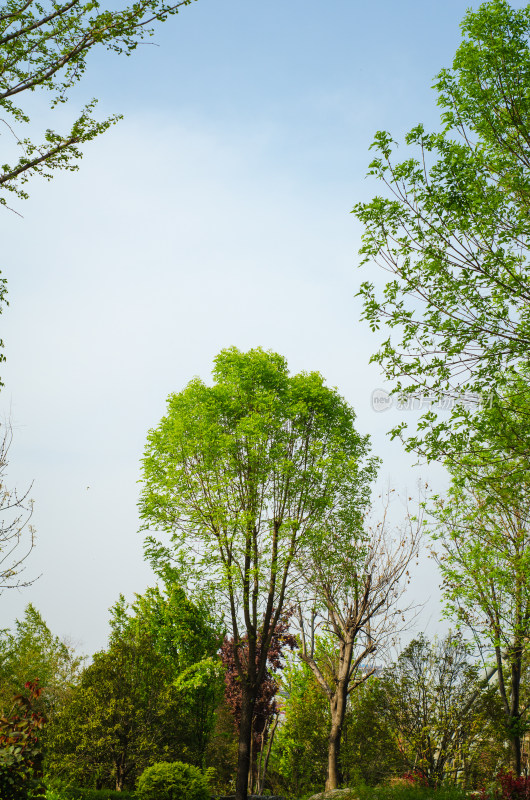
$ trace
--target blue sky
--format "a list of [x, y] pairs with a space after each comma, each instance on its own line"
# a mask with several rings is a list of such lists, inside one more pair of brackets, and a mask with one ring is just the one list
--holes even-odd
[[[207, 380], [214, 355], [224, 346], [271, 348], [286, 355], [293, 371], [317, 369], [354, 404], [362, 432], [372, 434], [374, 451], [384, 460], [379, 483], [411, 492], [419, 477], [443, 488], [445, 478], [439, 466], [420, 467], [384, 434], [400, 417], [396, 410], [376, 415], [369, 405], [372, 390], [385, 385], [376, 367], [367, 363], [378, 341], [359, 321], [360, 307], [354, 295], [362, 276], [357, 268], [360, 228], [349, 212], [356, 201], [371, 197], [379, 188], [365, 178], [373, 133], [388, 128], [398, 139], [419, 120], [436, 127], [438, 114], [431, 85], [437, 70], [451, 63], [467, 3], [333, 0], [327, 4], [297, 0], [261, 3], [238, 0], [198, 0], [166, 23], [129, 58], [94, 53], [70, 104], [51, 115], [42, 96], [33, 100], [35, 126], [65, 125], [82, 103], [94, 96], [100, 98], [100, 115], [123, 112], [124, 120], [86, 148], [80, 171], [30, 185], [31, 199], [17, 207], [24, 218], [1, 212], [2, 270], [8, 280], [11, 306], [1, 316], [6, 357], [0, 410], [15, 426], [9, 481], [21, 489], [32, 481], [38, 544], [27, 565], [27, 575], [43, 575], [29, 590], [4, 592], [0, 604], [0, 626], [7, 627], [33, 601], [56, 634], [69, 636], [88, 653], [106, 645], [108, 610], [122, 591], [129, 599], [153, 580], [144, 562], [136, 512], [140, 460], [147, 431], [163, 416], [166, 396], [198, 373]], [[417, 599], [429, 601], [418, 625], [435, 632], [439, 615], [434, 570], [423, 560], [415, 585]]]

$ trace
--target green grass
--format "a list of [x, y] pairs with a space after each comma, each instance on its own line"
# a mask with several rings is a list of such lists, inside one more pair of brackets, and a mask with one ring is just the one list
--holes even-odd
[[135, 796], [130, 792], [118, 792], [110, 790], [99, 790], [82, 788], [68, 787], [61, 787], [63, 788], [48, 789], [46, 793], [46, 800], [134, 800]]
[[[465, 790], [452, 786], [442, 787], [436, 790], [421, 786], [396, 784], [392, 785], [382, 784], [375, 787], [364, 785], [359, 785], [351, 787], [351, 793], [340, 796], [340, 800], [466, 800], [467, 796]], [[304, 800], [313, 795], [305, 795], [305, 797], [291, 800]]]
[[[458, 787], [443, 787], [436, 790], [414, 785], [381, 785], [374, 787], [360, 785], [352, 787], [351, 794], [341, 795], [341, 800], [466, 800], [466, 792]], [[118, 792], [110, 790], [100, 790], [62, 787], [55, 789], [48, 789], [45, 800], [135, 800], [134, 794], [129, 792]], [[302, 798], [292, 798], [292, 800], [306, 800], [311, 795], [306, 795]]]
[[463, 789], [453, 786], [442, 787], [435, 790], [425, 787], [414, 785], [407, 785], [396, 784], [392, 785], [382, 785], [375, 787], [359, 787], [356, 793], [356, 797], [360, 800], [432, 800], [464, 800], [466, 797], [466, 793]]

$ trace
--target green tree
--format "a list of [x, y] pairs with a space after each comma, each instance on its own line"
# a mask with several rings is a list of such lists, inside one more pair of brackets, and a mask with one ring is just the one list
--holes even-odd
[[165, 673], [169, 676], [178, 695], [181, 708], [187, 719], [187, 734], [195, 762], [203, 768], [207, 746], [215, 723], [215, 712], [223, 692], [223, 669], [217, 654], [223, 639], [222, 621], [215, 615], [212, 599], [203, 594], [190, 599], [178, 582], [178, 576], [170, 568], [163, 571], [161, 585], [149, 589], [142, 595], [137, 595], [129, 609], [122, 596], [113, 609], [111, 623], [112, 631], [110, 639], [111, 646], [129, 638], [140, 641], [144, 639], [150, 641], [154, 652]]
[[146, 525], [171, 534], [171, 544], [167, 548], [148, 536], [146, 556], [158, 562], [175, 559], [191, 578], [213, 586], [228, 615], [234, 643], [234, 658], [242, 686], [238, 771], [236, 785], [236, 800], [245, 800], [251, 755], [251, 734], [254, 705], [265, 671], [271, 639], [295, 580], [294, 560], [300, 561], [335, 525], [349, 526], [352, 531], [359, 528], [374, 464], [367, 460], [368, 441], [353, 429], [354, 412], [335, 391], [326, 387], [319, 373], [304, 373], [290, 377], [284, 357], [258, 349], [243, 353], [232, 347], [221, 352], [215, 360], [213, 387], [195, 378], [182, 392], [169, 396], [167, 416], [149, 433], [143, 468], [144, 487], [139, 508]]
[[145, 767], [159, 758], [175, 759], [182, 751], [182, 730], [177, 692], [171, 689], [169, 678], [161, 672], [160, 665], [153, 657], [149, 641], [122, 643], [105, 652], [96, 653], [92, 664], [86, 668], [66, 707], [59, 713], [48, 728], [46, 768], [49, 774], [79, 785], [120, 790], [134, 787], [135, 780]]
[[[523, 677], [529, 665], [530, 611], [530, 519], [529, 512], [530, 488], [527, 481], [514, 486], [512, 481], [498, 475], [506, 470], [503, 463], [501, 470], [491, 466], [488, 472], [481, 465], [480, 480], [471, 480], [465, 470], [455, 472], [448, 498], [438, 500], [435, 513], [438, 525], [434, 534], [448, 613], [470, 630], [492, 655], [493, 667], [489, 673], [495, 680], [502, 703], [506, 736], [511, 746], [512, 768], [518, 775], [521, 771], [521, 738], [527, 727], [526, 714], [530, 701]], [[491, 491], [491, 482], [495, 483], [495, 492]]]
[[345, 786], [355, 786], [359, 781], [373, 787], [393, 776], [403, 774], [405, 766], [396, 735], [392, 719], [385, 713], [386, 703], [386, 693], [379, 677], [373, 675], [350, 695], [343, 728], [343, 738], [341, 746], [341, 769]]
[[234, 718], [231, 710], [223, 695], [216, 708], [213, 729], [207, 745], [205, 764], [211, 776], [210, 781], [213, 794], [218, 795], [233, 794], [235, 789], [235, 777], [237, 770], [237, 741], [234, 735]]
[[[167, 3], [162, 0], [141, 0], [121, 10], [102, 9], [96, 0], [37, 3], [33, 0], [6, 0], [0, 8], [0, 107], [5, 115], [4, 123], [20, 153], [20, 158], [14, 163], [1, 165], [0, 188], [23, 198], [27, 196], [23, 187], [32, 175], [39, 174], [49, 179], [55, 169], [76, 169], [75, 160], [81, 157], [80, 146], [106, 130], [117, 120], [117, 116], [98, 122], [91, 117], [96, 100], [88, 103], [66, 133], [60, 133], [47, 129], [42, 143], [36, 143], [20, 134], [12, 127], [30, 123], [29, 113], [20, 103], [28, 93], [40, 88], [50, 92], [52, 109], [67, 101], [69, 92], [85, 73], [89, 53], [98, 45], [114, 52], [130, 55], [144, 37], [152, 34], [152, 22], [164, 20], [183, 6], [191, 4], [191, 0], [182, 0]], [[6, 196], [0, 194], [0, 203], [6, 205]]]
[[220, 693], [219, 672], [210, 654], [217, 647], [217, 637], [210, 627], [208, 612], [190, 602], [180, 587], [176, 586], [167, 592], [163, 589], [150, 589], [128, 609], [122, 598], [113, 609], [109, 649], [95, 655], [92, 664], [85, 669], [67, 704], [48, 728], [47, 771], [77, 784], [117, 789], [134, 788], [136, 779], [147, 766], [158, 761], [184, 760], [202, 767], [216, 701]]
[[[297, 657], [293, 657], [284, 671], [280, 691], [281, 716], [272, 750], [269, 783], [273, 794], [297, 797], [319, 792], [327, 779], [329, 735], [331, 720], [329, 702], [310, 668]], [[349, 695], [342, 732], [340, 755], [341, 772], [346, 786], [355, 786], [360, 782], [375, 786], [394, 774], [404, 772], [405, 763], [399, 749], [395, 730], [386, 711], [386, 693], [379, 678], [372, 676]]]
[[[379, 131], [372, 146], [376, 152], [369, 173], [386, 185], [391, 195], [355, 205], [354, 212], [364, 226], [363, 262], [377, 262], [393, 274], [382, 291], [370, 280], [363, 283], [359, 292], [364, 299], [364, 317], [374, 331], [384, 322], [391, 332], [372, 359], [381, 364], [388, 379], [395, 381], [396, 391], [407, 396], [489, 398], [492, 390], [502, 389], [505, 370], [526, 364], [530, 347], [530, 266], [528, 262], [530, 186], [530, 100], [527, 89], [530, 78], [530, 6], [515, 10], [504, 0], [493, 0], [466, 14], [462, 23], [463, 41], [456, 53], [452, 69], [440, 72], [435, 83], [442, 112], [443, 131], [430, 134], [419, 124], [405, 138], [411, 152], [407, 159], [396, 163], [393, 155], [394, 143], [389, 133]], [[424, 452], [430, 458], [459, 453], [466, 442], [466, 431], [473, 428], [475, 402], [454, 404], [450, 422], [439, 417], [433, 407], [423, 415], [417, 431], [408, 437], [407, 446]], [[394, 435], [404, 433], [405, 423], [394, 428]]]
[[473, 762], [482, 757], [482, 745], [491, 738], [494, 727], [488, 725], [487, 703], [481, 710], [478, 703], [469, 701], [476, 699], [480, 675], [479, 668], [469, 662], [468, 646], [458, 635], [450, 633], [445, 639], [431, 643], [422, 635], [407, 646], [394, 666], [386, 671], [381, 681], [386, 697], [382, 709], [395, 733], [404, 763], [410, 770], [419, 772], [431, 786], [437, 786], [443, 781], [455, 782], [470, 772]]
[[33, 605], [29, 604], [26, 608], [24, 618], [15, 622], [15, 629], [11, 631], [5, 630], [0, 632], [0, 710], [6, 713], [13, 701], [14, 696], [22, 693], [27, 682], [38, 681], [43, 693], [39, 697], [39, 703], [48, 718], [52, 717], [66, 701], [71, 688], [78, 680], [83, 658], [76, 655], [72, 647], [53, 634]]

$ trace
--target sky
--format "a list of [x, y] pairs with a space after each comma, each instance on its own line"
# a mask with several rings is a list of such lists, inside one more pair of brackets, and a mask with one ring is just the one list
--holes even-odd
[[[50, 113], [45, 95], [31, 97], [32, 126], [64, 128], [86, 101], [98, 96], [101, 118], [118, 111], [125, 117], [105, 135], [87, 145], [79, 171], [59, 174], [50, 182], [37, 179], [29, 185], [31, 199], [13, 205], [22, 216], [0, 211], [1, 270], [8, 283], [10, 304], [0, 319], [7, 361], [1, 367], [0, 417], [11, 422], [14, 434], [6, 483], [20, 491], [31, 486], [37, 541], [23, 577], [39, 579], [26, 589], [5, 591], [0, 598], [0, 628], [10, 627], [31, 601], [54, 632], [90, 654], [107, 643], [109, 611], [122, 592], [129, 600], [155, 581], [143, 557], [137, 510], [141, 459], [147, 433], [163, 416], [168, 393], [181, 390], [195, 374], [209, 381], [213, 357], [226, 346], [271, 348], [287, 357], [291, 371], [318, 370], [356, 409], [358, 430], [372, 436], [373, 450], [382, 460], [378, 485], [412, 495], [419, 479], [442, 491], [447, 481], [440, 465], [419, 465], [385, 434], [406, 412], [376, 413], [371, 406], [372, 391], [386, 388], [378, 367], [368, 363], [380, 340], [359, 319], [362, 307], [355, 294], [362, 279], [376, 273], [376, 267], [358, 268], [361, 228], [349, 211], [380, 190], [366, 175], [374, 132], [386, 128], [398, 140], [420, 120], [432, 129], [439, 124], [433, 76], [452, 61], [468, 2], [330, 0], [327, 4], [313, 0], [198, 0], [156, 29], [156, 35], [127, 58], [101, 52], [90, 57], [86, 75], [67, 105]], [[417, 625], [428, 633], [440, 631], [440, 606], [435, 567], [423, 557], [412, 587], [419, 602], [426, 603]]]

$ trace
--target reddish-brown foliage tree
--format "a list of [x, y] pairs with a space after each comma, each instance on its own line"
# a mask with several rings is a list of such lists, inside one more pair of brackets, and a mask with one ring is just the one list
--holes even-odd
[[[271, 727], [278, 716], [279, 710], [276, 698], [279, 687], [276, 676], [283, 665], [284, 653], [286, 648], [294, 649], [297, 645], [296, 637], [288, 631], [291, 611], [280, 618], [274, 630], [267, 656], [267, 666], [254, 707], [251, 744], [252, 752], [251, 767], [249, 777], [249, 790], [262, 787], [265, 776], [267, 757], [259, 770], [258, 756], [262, 755]], [[225, 672], [225, 698], [233, 716], [235, 731], [239, 733], [242, 702], [242, 687], [238, 672], [234, 652], [237, 647], [239, 654], [239, 659], [246, 665], [249, 650], [246, 636], [236, 645], [233, 638], [225, 637], [220, 653]], [[260, 661], [263, 636], [259, 633], [256, 650], [256, 663]]]
[[42, 782], [42, 752], [39, 741], [39, 735], [46, 722], [46, 718], [36, 707], [42, 692], [37, 680], [24, 684], [29, 696], [17, 695], [14, 699], [13, 708], [8, 716], [0, 718], [0, 793], [3, 800], [23, 800], [27, 797], [44, 798], [45, 792]]

